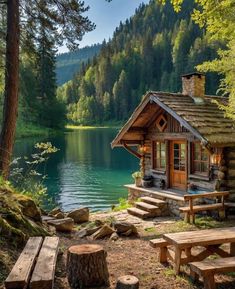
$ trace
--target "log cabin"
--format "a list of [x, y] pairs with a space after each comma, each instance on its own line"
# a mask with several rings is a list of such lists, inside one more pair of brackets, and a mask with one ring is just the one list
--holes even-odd
[[[134, 185], [125, 185], [129, 190], [129, 198], [135, 198], [153, 192], [168, 196], [171, 203], [178, 202], [172, 209], [181, 205], [183, 200], [182, 196], [187, 193], [229, 190], [229, 201], [235, 201], [235, 123], [225, 115], [224, 111], [220, 109], [219, 104], [227, 105], [227, 98], [215, 96], [205, 95], [205, 75], [198, 73], [182, 75], [182, 93], [173, 93], [148, 91], [129, 119], [121, 129], [111, 144], [112, 148], [121, 146], [140, 159], [140, 170], [144, 176], [151, 176], [153, 180], [153, 188], [139, 188]], [[175, 215], [179, 214], [176, 208]]]

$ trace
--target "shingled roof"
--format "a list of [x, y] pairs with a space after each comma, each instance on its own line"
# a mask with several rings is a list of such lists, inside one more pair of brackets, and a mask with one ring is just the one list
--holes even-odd
[[[144, 110], [148, 112], [147, 106], [152, 103], [157, 105], [177, 119], [181, 124], [197, 138], [201, 140], [206, 145], [210, 144], [211, 146], [231, 144], [235, 145], [235, 122], [225, 116], [223, 111], [217, 106], [216, 101], [226, 106], [227, 99], [222, 97], [212, 96], [203, 96], [203, 103], [199, 104], [191, 96], [178, 93], [174, 93], [156, 92], [152, 91], [147, 93], [140, 104], [136, 109], [130, 118], [120, 131], [112, 143], [112, 147], [119, 146], [122, 144], [122, 139], [123, 137], [138, 119]], [[153, 110], [149, 113], [148, 118], [154, 117]], [[143, 123], [142, 126], [144, 127], [147, 125]]]

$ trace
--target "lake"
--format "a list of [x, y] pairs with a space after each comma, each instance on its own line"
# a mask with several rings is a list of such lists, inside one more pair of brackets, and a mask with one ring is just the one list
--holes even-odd
[[110, 144], [118, 131], [117, 129], [108, 129], [78, 129], [64, 133], [59, 135], [46, 138], [28, 138], [17, 140], [15, 146], [15, 156], [29, 156], [33, 151], [34, 144], [38, 142], [45, 142], [49, 141], [60, 150], [52, 156], [45, 167], [45, 173], [48, 177], [45, 181], [52, 203], [45, 204], [46, 208], [60, 206], [65, 212], [78, 207], [87, 206], [93, 211], [107, 210], [114, 204], [118, 203], [119, 198], [127, 197], [127, 190], [122, 186], [133, 181], [131, 174], [135, 171], [139, 169], [139, 160], [130, 154], [122, 148], [116, 148], [112, 150]]

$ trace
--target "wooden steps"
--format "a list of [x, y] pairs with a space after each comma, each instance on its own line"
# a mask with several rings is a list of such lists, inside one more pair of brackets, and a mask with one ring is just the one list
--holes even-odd
[[140, 198], [143, 202], [156, 206], [160, 207], [159, 208], [166, 205], [166, 202], [162, 200], [150, 197], [142, 197]]
[[139, 209], [135, 207], [131, 207], [133, 208], [128, 208], [127, 210], [129, 214], [133, 215], [142, 219], [145, 219], [150, 217], [152, 215], [149, 212]]
[[149, 212], [151, 215], [155, 215], [160, 211], [159, 207], [143, 202], [136, 202], [135, 204], [136, 208], [138, 208], [145, 211]]
[[[166, 209], [166, 205], [167, 205], [165, 201], [150, 197], [146, 196], [147, 197], [141, 197], [141, 201], [137, 202], [135, 202], [135, 207], [131, 208], [127, 210], [129, 214], [133, 215], [142, 219], [152, 218], [155, 217], [163, 215], [162, 212]], [[166, 215], [165, 212], [164, 215]]]

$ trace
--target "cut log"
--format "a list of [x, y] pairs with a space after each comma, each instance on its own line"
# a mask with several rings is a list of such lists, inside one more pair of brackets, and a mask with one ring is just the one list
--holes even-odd
[[55, 227], [57, 231], [66, 232], [71, 232], [73, 228], [74, 224], [74, 220], [71, 218], [66, 218], [62, 219], [58, 219], [52, 220], [47, 221], [48, 224], [53, 226]]
[[57, 237], [46, 237], [44, 241], [40, 252], [38, 258], [32, 277], [30, 281], [30, 289], [53, 289], [55, 271], [59, 242], [59, 238]]
[[12, 289], [19, 288], [17, 289], [26, 288], [36, 260], [36, 258], [41, 247], [41, 246], [43, 239], [42, 237], [31, 237], [28, 241], [25, 247], [10, 273], [5, 282], [5, 288], [8, 289]]
[[69, 284], [72, 289], [83, 288], [88, 288], [94, 286], [94, 287], [105, 286], [109, 286], [109, 276], [106, 259], [107, 254], [104, 250], [102, 246], [94, 244], [86, 244], [80, 245], [70, 247], [68, 251], [67, 262], [67, 275]]
[[93, 234], [92, 234], [91, 238], [94, 240], [100, 239], [104, 238], [108, 236], [111, 236], [114, 231], [111, 227], [105, 224], [106, 225], [104, 225], [97, 231]]
[[139, 282], [138, 278], [137, 278], [134, 276], [130, 275], [126, 275], [126, 276], [119, 277], [117, 281], [116, 288], [117, 289], [139, 289]]

